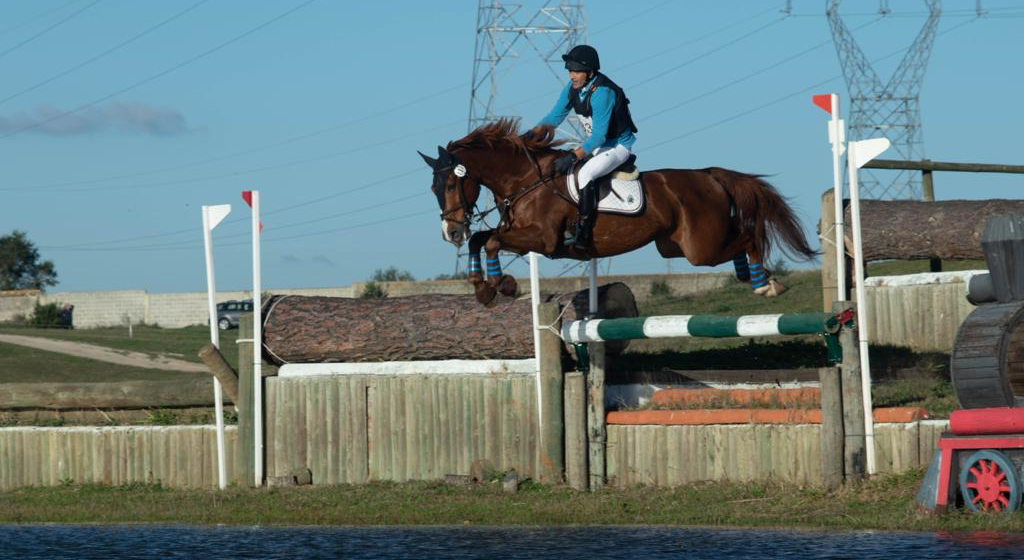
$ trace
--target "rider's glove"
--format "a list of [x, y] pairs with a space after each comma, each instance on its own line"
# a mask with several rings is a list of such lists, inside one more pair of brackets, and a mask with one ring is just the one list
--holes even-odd
[[563, 174], [567, 174], [572, 171], [573, 166], [578, 160], [574, 152], [570, 152], [570, 153], [555, 160], [554, 165], [554, 170], [558, 173]]

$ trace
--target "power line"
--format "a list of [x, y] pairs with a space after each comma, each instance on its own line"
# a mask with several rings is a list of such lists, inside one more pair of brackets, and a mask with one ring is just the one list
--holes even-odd
[[[783, 96], [704, 126], [689, 131], [685, 133], [662, 141], [649, 146], [645, 149], [654, 149], [696, 134], [732, 121], [805, 93], [842, 78], [841, 74], [829, 78]], [[958, 24], [938, 34], [938, 36], [942, 36], [979, 19], [975, 18]], [[872, 61], [876, 63], [905, 52], [907, 48], [899, 49]]]
[[37, 89], [86, 66], [147, 35], [168, 24], [189, 12], [210, 1], [211, 0], [200, 0], [200, 1], [155, 25], [108, 49], [80, 63], [31, 86], [0, 100], [0, 104], [5, 103], [22, 95]]
[[[831, 38], [809, 48], [789, 56], [770, 65], [753, 72], [745, 75], [737, 79], [692, 97], [673, 105], [659, 110], [640, 119], [642, 122], [679, 108], [695, 101], [702, 99], [750, 79], [821, 48], [832, 43]], [[855, 29], [858, 31], [875, 23], [881, 20], [881, 17], [876, 19], [861, 26]]]
[[[218, 45], [165, 70], [79, 107], [70, 111], [61, 112], [51, 117], [20, 128], [0, 136], [1, 140], [25, 131], [33, 129], [63, 117], [74, 114], [160, 78], [216, 52], [270, 25], [312, 3], [317, 0], [307, 0], [301, 4], [290, 9]], [[93, 4], [97, 3], [103, 0], [97, 0]]]
[[[335, 233], [392, 222], [418, 216], [436, 213], [432, 210], [427, 211], [420, 211], [344, 227], [312, 232], [279, 238], [270, 237], [266, 239], [261, 239], [261, 243], [271, 243]], [[114, 248], [89, 248], [67, 249], [39, 247], [43, 249], [60, 251], [64, 250], [73, 251], [99, 252], [120, 251], [145, 251], [168, 250], [194, 250], [202, 247], [200, 242], [188, 244], [169, 244]], [[218, 247], [247, 246], [249, 242], [218, 244]]]
[[[337, 218], [416, 198], [428, 196], [429, 192], [418, 193], [342, 212], [310, 220], [283, 224], [274, 224], [268, 231], [274, 232]], [[56, 246], [44, 246], [39, 248], [49, 250], [92, 250], [94, 245], [101, 245], [137, 241], [154, 238], [156, 235], [134, 237], [133, 238], [101, 242]], [[190, 241], [145, 246], [149, 248], [165, 248], [179, 246], [194, 246], [194, 242]], [[221, 235], [218, 239], [228, 239], [249, 236], [249, 231], [235, 234]], [[176, 234], [197, 234], [196, 227], [172, 232]], [[228, 224], [248, 222], [247, 218], [241, 218], [224, 223]], [[110, 247], [102, 250], [118, 250], [118, 247]], [[261, 217], [267, 216], [265, 212]]]
[[661, 71], [657, 74], [633, 84], [629, 87], [636, 88], [645, 85], [650, 82], [661, 78], [668, 74], [678, 70], [728, 47], [740, 42], [785, 20], [786, 16], [774, 20], [711, 50], [707, 51], [671, 68]]
[[[398, 175], [382, 179], [356, 188], [326, 196], [283, 208], [263, 214], [266, 215], [287, 211], [320, 203], [327, 200], [348, 194], [397, 179], [402, 177], [411, 175], [421, 170], [417, 168], [402, 173]], [[93, 243], [78, 245], [77, 246], [118, 243], [158, 237], [164, 237], [189, 232], [192, 230], [178, 230], [163, 234], [159, 234]], [[693, 40], [682, 43], [683, 45], [707, 38], [711, 36], [725, 31], [735, 26], [740, 23], [744, 23], [761, 16], [769, 12], [766, 11], [749, 18], [733, 23], [701, 36]], [[192, 182], [200, 180], [205, 180], [217, 178], [222, 178], [225, 176], [218, 176], [214, 177], [196, 178], [183, 181], [165, 182], [149, 185], [146, 186], [166, 186], [171, 183], [178, 184], [182, 182]], [[707, 56], [720, 49], [715, 49], [699, 56]], [[279, 167], [287, 165], [292, 165], [301, 162], [291, 162], [273, 167]], [[723, 89], [738, 82], [733, 82], [718, 89]], [[262, 167], [261, 169], [246, 171], [253, 172], [267, 169]], [[641, 62], [636, 61], [625, 66]], [[741, 81], [750, 77], [745, 78], [741, 78]], [[231, 221], [227, 223], [233, 223], [236, 221]], [[650, 59], [646, 58], [640, 61]], [[754, 74], [763, 72], [763, 70]]]
[[119, 190], [136, 190], [162, 187], [237, 177], [243, 175], [270, 171], [329, 159], [391, 144], [410, 137], [443, 129], [464, 122], [461, 119], [411, 133], [407, 133], [370, 144], [363, 144], [355, 147], [310, 157], [254, 168], [232, 171], [219, 174], [139, 184], [81, 188], [75, 189], [68, 188], [24, 187], [14, 187], [0, 188], [0, 191], [22, 191], [26, 190], [51, 192], [69, 192], [74, 193]]
[[0, 35], [5, 35], [11, 32], [22, 28], [53, 13], [60, 11], [71, 5], [79, 2], [79, 0], [70, 0], [70, 1], [58, 6], [51, 8], [28, 19], [5, 29], [0, 30]]
[[[407, 102], [329, 127], [291, 137], [281, 141], [197, 161], [155, 169], [83, 181], [79, 180], [28, 186], [19, 188], [0, 189], [1, 190], [17, 190], [46, 189], [52, 187], [60, 187], [101, 183], [159, 173], [175, 171], [234, 158], [286, 145], [338, 130], [410, 107], [430, 99], [441, 96], [468, 86], [472, 83], [468, 81], [419, 97]], [[601, 31], [612, 28], [634, 18], [630, 17], [605, 27]], [[697, 38], [695, 41], [708, 37], [726, 29], [726, 27]], [[537, 98], [535, 97], [518, 102], [508, 106], [513, 107]], [[508, 70], [527, 61], [521, 60], [509, 66]], [[635, 16], [643, 15], [655, 8], [650, 8]], [[668, 2], [654, 6], [659, 8]]]
[[20, 42], [4, 51], [0, 51], [0, 58], [22, 47], [44, 35], [59, 26], [69, 21], [102, 1], [103, 0], [94, 0], [93, 2], [74, 12], [62, 19]]

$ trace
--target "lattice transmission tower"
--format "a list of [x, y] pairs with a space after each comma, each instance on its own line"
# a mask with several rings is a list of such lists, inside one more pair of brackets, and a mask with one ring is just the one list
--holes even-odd
[[[486, 0], [479, 0], [468, 125], [469, 131], [487, 122], [509, 115], [499, 115], [496, 111], [501, 73], [523, 58], [523, 53], [534, 53], [542, 59], [554, 78], [562, 85], [567, 80], [561, 56], [574, 45], [586, 42], [587, 30], [583, 0], [564, 0], [553, 6], [549, 0], [525, 23], [520, 23], [522, 5]], [[568, 136], [579, 138], [581, 128], [574, 119], [567, 119], [570, 129], [562, 131]]]
[[[922, 28], [887, 83], [883, 83], [838, 13], [838, 7], [842, 0], [829, 0], [826, 13], [850, 96], [849, 133], [851, 141], [884, 136], [890, 140], [893, 151], [890, 159], [919, 160], [924, 158], [919, 96], [941, 13], [941, 0], [924, 0], [928, 10], [928, 16]], [[872, 170], [862, 170], [860, 185], [865, 197], [880, 199], [918, 199], [922, 197], [920, 180], [916, 172], [900, 170], [890, 182], [883, 182]], [[879, 11], [883, 16], [889, 13], [888, 0], [882, 0]]]

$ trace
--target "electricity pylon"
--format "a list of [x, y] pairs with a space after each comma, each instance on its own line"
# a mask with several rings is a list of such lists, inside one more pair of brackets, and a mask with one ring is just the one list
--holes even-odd
[[[829, 0], [826, 13], [849, 92], [850, 106], [848, 125], [851, 140], [860, 140], [884, 136], [890, 140], [893, 149], [900, 159], [911, 160], [924, 159], [919, 96], [941, 13], [940, 0], [925, 0], [929, 13], [923, 26], [889, 80], [884, 85], [839, 15], [838, 7], [842, 0]], [[918, 199], [922, 197], [920, 180], [917, 173], [910, 171], [899, 171], [893, 180], [887, 184], [880, 181], [873, 171], [864, 169], [861, 176], [860, 187], [865, 197], [880, 199]], [[888, 4], [883, 0], [880, 11], [884, 16], [888, 11]]]
[[[523, 6], [516, 4], [506, 4], [498, 1], [479, 0], [468, 125], [469, 130], [506, 115], [497, 115], [496, 108], [499, 92], [499, 71], [509, 68], [527, 52], [533, 51], [542, 59], [553, 77], [562, 85], [567, 80], [560, 57], [574, 45], [586, 42], [586, 24], [582, 0], [563, 0], [555, 6], [549, 6], [553, 0], [549, 0], [523, 25], [516, 18]], [[577, 121], [568, 121], [572, 130], [566, 131], [569, 136], [580, 136]]]

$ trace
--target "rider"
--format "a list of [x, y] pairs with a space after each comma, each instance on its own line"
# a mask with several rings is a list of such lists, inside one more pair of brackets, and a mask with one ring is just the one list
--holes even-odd
[[599, 71], [600, 65], [597, 50], [588, 45], [578, 45], [562, 56], [570, 79], [552, 110], [541, 120], [540, 124], [556, 127], [562, 123], [571, 109], [576, 113], [588, 137], [583, 143], [569, 154], [555, 161], [555, 170], [560, 173], [570, 173], [574, 163], [589, 154], [593, 156], [578, 171], [578, 185], [580, 189], [579, 218], [576, 223], [575, 236], [566, 242], [584, 250], [591, 245], [593, 224], [596, 219], [597, 189], [592, 182], [622, 164], [629, 158], [637, 129], [632, 120], [628, 107], [629, 102], [622, 89]]

